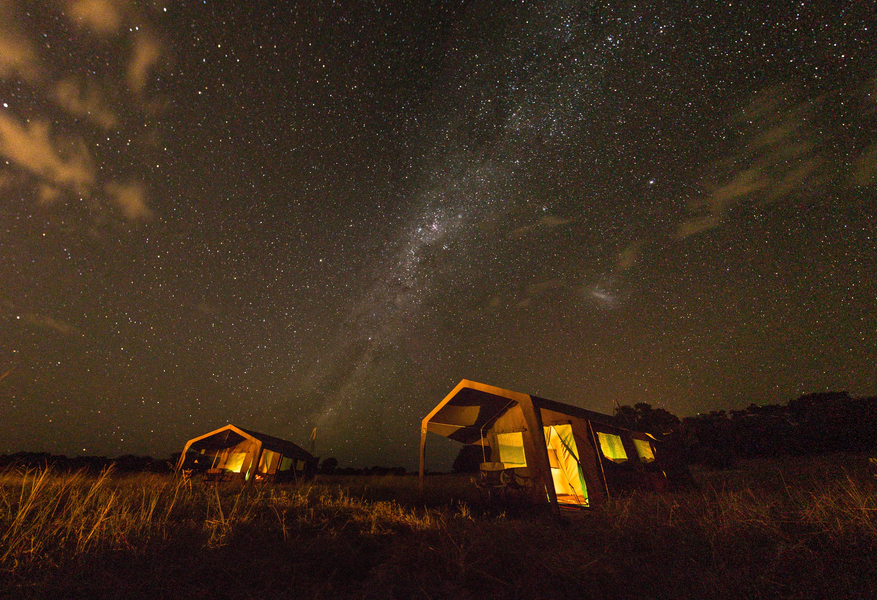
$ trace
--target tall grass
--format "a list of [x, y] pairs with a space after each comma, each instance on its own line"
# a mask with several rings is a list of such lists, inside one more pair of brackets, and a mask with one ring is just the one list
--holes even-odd
[[534, 507], [487, 505], [465, 478], [437, 477], [427, 480], [427, 492], [442, 501], [420, 500], [413, 476], [322, 478], [304, 485], [249, 486], [212, 484], [157, 475], [118, 476], [109, 470], [95, 477], [38, 470], [0, 475], [0, 568], [11, 583], [0, 594], [10, 597], [168, 597], [205, 598], [218, 596], [402, 598], [580, 598], [681, 598], [863, 597], [877, 590], [877, 479], [852, 463], [801, 464], [793, 462], [752, 464], [735, 472], [698, 472], [699, 487], [679, 494], [622, 496], [599, 508], [558, 516]]
[[142, 543], [155, 536], [166, 537], [178, 502], [189, 490], [185, 488], [185, 483], [154, 475], [119, 481], [110, 480], [111, 468], [94, 478], [80, 473], [55, 475], [48, 469], [30, 469], [20, 473], [8, 472], [0, 476], [0, 523], [3, 527], [0, 539], [0, 567], [14, 569], [34, 561], [46, 562], [56, 560], [66, 555], [78, 555], [100, 548], [120, 548]]
[[[298, 486], [245, 486], [235, 483], [216, 485], [154, 474], [113, 478], [111, 468], [91, 478], [83, 473], [56, 474], [47, 468], [3, 473], [0, 477], [0, 522], [3, 532], [0, 538], [0, 568], [13, 571], [32, 562], [56, 561], [65, 556], [77, 556], [100, 549], [126, 549], [143, 546], [156, 539], [164, 540], [181, 527], [200, 530], [204, 535], [204, 546], [211, 548], [222, 547], [237, 528], [255, 524], [280, 527], [286, 539], [293, 523], [300, 527], [318, 527], [322, 530], [351, 528], [372, 533], [391, 531], [401, 526], [419, 529], [432, 525], [433, 513], [407, 508], [394, 501], [367, 499], [364, 495], [352, 496], [346, 485], [313, 484]], [[379, 495], [386, 494], [389, 479], [382, 478]]]

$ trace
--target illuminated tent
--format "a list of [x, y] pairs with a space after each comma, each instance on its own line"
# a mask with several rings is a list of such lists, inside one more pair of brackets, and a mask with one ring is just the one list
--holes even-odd
[[667, 479], [659, 459], [658, 444], [651, 435], [618, 427], [610, 416], [564, 404], [463, 379], [423, 420], [421, 428], [420, 463], [420, 481], [422, 490], [427, 432], [432, 432], [462, 443], [480, 446], [482, 453], [481, 476], [498, 482], [499, 486], [512, 486], [528, 491], [536, 502], [549, 502], [555, 508], [562, 506], [588, 507], [598, 505], [613, 495], [628, 490], [667, 490]]
[[240, 428], [230, 424], [190, 440], [186, 444], [178, 462], [177, 470], [190, 468], [204, 473], [206, 478], [216, 480], [229, 480], [239, 478], [247, 482], [255, 475], [255, 480], [268, 479], [279, 481], [296, 480], [307, 473], [315, 471], [318, 459], [292, 442], [261, 433]]

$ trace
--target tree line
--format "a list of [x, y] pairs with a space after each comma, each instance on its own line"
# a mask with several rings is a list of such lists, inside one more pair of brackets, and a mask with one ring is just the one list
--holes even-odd
[[865, 452], [877, 448], [877, 397], [852, 398], [847, 391], [809, 393], [792, 400], [785, 405], [773, 404], [761, 406], [753, 403], [741, 410], [714, 411], [680, 419], [665, 409], [653, 407], [646, 403], [617, 407], [614, 418], [624, 427], [651, 433], [681, 453], [689, 464], [698, 464], [714, 468], [731, 468], [738, 459], [820, 454], [835, 452]]

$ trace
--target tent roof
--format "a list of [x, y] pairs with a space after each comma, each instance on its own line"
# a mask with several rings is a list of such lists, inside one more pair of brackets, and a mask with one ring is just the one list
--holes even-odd
[[245, 429], [241, 430], [262, 442], [263, 448], [280, 453], [287, 457], [295, 457], [305, 459], [310, 459], [314, 458], [312, 454], [292, 442], [262, 433]]
[[204, 450], [217, 451], [234, 446], [247, 439], [261, 442], [262, 448], [280, 453], [284, 456], [308, 460], [314, 458], [311, 454], [292, 442], [262, 433], [237, 427], [230, 424], [191, 440], [187, 444], [188, 449], [197, 451]]
[[589, 421], [609, 426], [618, 429], [627, 429], [619, 425], [616, 418], [610, 415], [593, 411], [575, 406], [541, 398], [533, 397], [534, 403], [540, 408], [563, 414], [568, 416], [580, 418]]
[[467, 380], [462, 380], [447, 397], [423, 419], [423, 427], [427, 430], [463, 443], [476, 443], [481, 439], [483, 430], [489, 429], [492, 424], [507, 411], [522, 402], [533, 402], [534, 406], [572, 417], [585, 419], [616, 427], [614, 417], [573, 406]]

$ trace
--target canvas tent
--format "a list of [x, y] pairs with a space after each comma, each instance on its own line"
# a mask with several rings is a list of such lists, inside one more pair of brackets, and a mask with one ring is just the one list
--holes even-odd
[[318, 460], [308, 452], [291, 442], [265, 434], [237, 427], [230, 424], [190, 440], [186, 443], [176, 470], [189, 469], [204, 473], [205, 477], [216, 480], [240, 479], [244, 481], [259, 480], [292, 481], [316, 470]]
[[423, 420], [421, 428], [420, 461], [420, 478], [422, 490], [427, 433], [432, 432], [462, 443], [480, 446], [483, 460], [481, 466], [482, 474], [500, 475], [500, 481], [522, 489], [538, 502], [549, 502], [556, 508], [563, 506], [585, 507], [598, 505], [613, 495], [626, 490], [661, 490], [667, 488], [667, 479], [660, 460], [659, 444], [651, 435], [618, 427], [613, 417], [569, 405], [463, 379]]

